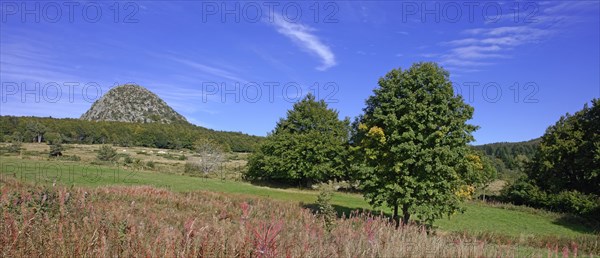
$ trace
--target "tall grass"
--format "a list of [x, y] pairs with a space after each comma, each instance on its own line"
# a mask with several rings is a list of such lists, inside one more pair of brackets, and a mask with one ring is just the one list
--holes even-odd
[[462, 236], [440, 236], [428, 235], [425, 229], [411, 225], [404, 225], [397, 230], [387, 218], [366, 213], [354, 212], [335, 221], [335, 225], [330, 231], [326, 230], [324, 219], [293, 203], [207, 192], [175, 193], [162, 189], [143, 186], [120, 186], [91, 189], [45, 186], [35, 186], [10, 179], [2, 179], [1, 184], [0, 209], [2, 221], [0, 228], [0, 253], [5, 257], [81, 257], [159, 257], [341, 257], [466, 257], [531, 255], [530, 250], [519, 250], [519, 246], [489, 244]]

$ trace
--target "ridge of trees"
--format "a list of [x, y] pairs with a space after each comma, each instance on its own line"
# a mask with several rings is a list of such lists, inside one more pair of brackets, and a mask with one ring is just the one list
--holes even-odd
[[105, 121], [89, 121], [77, 119], [65, 118], [18, 117], [12, 116], [0, 116], [0, 135], [5, 136], [1, 139], [5, 141], [28, 142], [45, 142], [60, 137], [63, 143], [94, 144], [110, 144], [122, 146], [136, 146], [173, 149], [193, 149], [195, 141], [202, 138], [211, 139], [224, 146], [226, 150], [237, 152], [253, 152], [264, 137], [248, 135], [238, 132], [231, 132], [217, 131], [189, 124], [132, 123]]
[[525, 165], [532, 160], [536, 153], [542, 138], [537, 138], [528, 141], [518, 142], [499, 142], [472, 146], [472, 148], [486, 155], [494, 165], [500, 176], [508, 176], [506, 177], [516, 176], [524, 172]]

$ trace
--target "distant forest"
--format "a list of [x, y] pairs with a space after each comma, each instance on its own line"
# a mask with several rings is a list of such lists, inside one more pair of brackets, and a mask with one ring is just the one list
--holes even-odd
[[502, 142], [480, 145], [474, 146], [475, 149], [480, 151], [492, 159], [499, 174], [505, 174], [513, 172], [519, 172], [523, 171], [525, 163], [532, 160], [540, 143], [540, 137], [532, 140], [521, 142]]
[[0, 116], [0, 140], [7, 142], [15, 141], [22, 142], [46, 142], [49, 138], [54, 139], [59, 138], [61, 143], [80, 144], [111, 144], [121, 146], [137, 146], [173, 149], [192, 148], [195, 141], [203, 138], [213, 140], [223, 145], [225, 149], [237, 152], [253, 152], [264, 137], [247, 135], [240, 132], [231, 132], [217, 131], [189, 124], [134, 123], [99, 121], [98, 122], [67, 118], [63, 119], [31, 117]]

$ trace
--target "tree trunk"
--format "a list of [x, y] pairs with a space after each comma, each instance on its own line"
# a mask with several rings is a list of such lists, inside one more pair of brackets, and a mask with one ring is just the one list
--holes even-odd
[[484, 203], [486, 200], [485, 191], [485, 187], [483, 187], [483, 196], [482, 194], [483, 197], [482, 198]]
[[41, 143], [42, 135], [40, 134], [38, 134], [37, 138], [37, 142], [40, 143]]
[[407, 225], [409, 221], [410, 217], [410, 214], [408, 210], [408, 205], [404, 204], [406, 205], [403, 205], [402, 211], [403, 213], [403, 217], [402, 221], [403, 225]]
[[398, 208], [398, 204], [396, 203], [394, 204], [393, 219], [395, 223], [395, 227], [398, 228], [399, 228], [400, 222], [399, 224]]

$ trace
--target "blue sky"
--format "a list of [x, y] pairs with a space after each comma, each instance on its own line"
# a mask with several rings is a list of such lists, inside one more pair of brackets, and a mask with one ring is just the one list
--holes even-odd
[[4, 2], [0, 6], [2, 10], [0, 37], [0, 79], [2, 86], [1, 115], [69, 117], [80, 117], [101, 94], [118, 84], [137, 83], [156, 93], [192, 123], [219, 130], [237, 131], [257, 135], [266, 135], [297, 99], [311, 91], [341, 113], [340, 117], [355, 117], [361, 113], [365, 100], [377, 85], [377, 80], [392, 68], [406, 68], [418, 61], [436, 61], [449, 71], [456, 90], [476, 109], [472, 123], [481, 127], [475, 134], [477, 144], [502, 141], [521, 141], [538, 137], [563, 114], [580, 110], [585, 103], [600, 96], [600, 8], [597, 1], [501, 2], [414, 2], [410, 1], [380, 2], [221, 2], [201, 1], [81, 2], [74, 4], [59, 2]]

